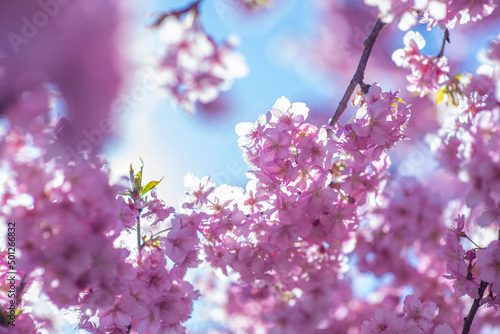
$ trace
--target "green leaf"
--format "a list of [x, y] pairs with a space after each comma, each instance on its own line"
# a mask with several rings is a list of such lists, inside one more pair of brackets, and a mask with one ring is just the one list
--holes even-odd
[[140, 170], [134, 177], [134, 191], [140, 192], [140, 191], [142, 187], [142, 178], [144, 163], [140, 157], [140, 159], [142, 164]]
[[142, 188], [141, 195], [142, 196], [151, 190], [160, 183], [163, 179], [163, 177], [158, 181], [150, 181], [146, 186]]

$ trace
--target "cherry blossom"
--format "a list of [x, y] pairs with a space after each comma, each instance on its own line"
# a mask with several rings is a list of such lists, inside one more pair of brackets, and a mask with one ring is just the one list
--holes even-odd
[[425, 41], [420, 33], [411, 31], [405, 33], [404, 40], [405, 48], [396, 50], [392, 55], [393, 60], [399, 67], [408, 68], [412, 71], [407, 77], [409, 83], [407, 90], [413, 93], [418, 93], [421, 97], [431, 92], [436, 92], [448, 82], [449, 69], [446, 57], [442, 56], [438, 57], [431, 57], [421, 54], [420, 51], [425, 45]]
[[211, 37], [206, 34], [197, 18], [198, 14], [196, 5], [192, 5], [183, 18], [173, 13], [164, 16], [155, 24], [160, 25], [160, 35], [165, 47], [158, 64], [160, 74], [164, 81], [163, 85], [171, 97], [184, 109], [190, 113], [195, 112], [195, 102], [207, 103], [216, 99], [220, 90], [226, 90], [231, 86], [234, 79], [246, 76], [248, 71], [243, 56], [233, 51], [237, 43], [237, 39], [234, 35], [221, 44], [217, 44]]

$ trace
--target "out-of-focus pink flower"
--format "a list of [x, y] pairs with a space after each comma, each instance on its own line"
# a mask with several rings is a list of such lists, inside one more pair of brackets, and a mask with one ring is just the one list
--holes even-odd
[[416, 324], [420, 328], [424, 331], [429, 330], [434, 325], [432, 320], [436, 317], [438, 310], [437, 306], [434, 302], [430, 301], [423, 304], [418, 298], [412, 295], [405, 297], [403, 310], [405, 314], [405, 318]]
[[165, 43], [166, 49], [159, 62], [159, 69], [164, 82], [164, 86], [169, 94], [182, 108], [191, 113], [195, 112], [194, 105], [198, 102], [207, 103], [215, 100], [219, 96], [219, 91], [229, 89], [234, 79], [246, 76], [248, 71], [244, 58], [239, 54], [233, 51], [237, 43], [236, 37], [230, 38], [222, 44], [218, 44], [200, 28], [200, 24], [197, 20], [197, 13], [194, 9], [186, 14], [182, 19], [175, 15], [170, 15], [162, 21], [160, 31], [163, 43]]
[[[114, 118], [111, 114], [112, 104], [118, 93], [122, 79], [121, 69], [122, 65], [117, 36], [121, 17], [118, 2], [113, 0], [67, 1], [35, 1], [22, 0], [10, 3], [5, 2], [0, 5], [0, 29], [6, 36], [0, 42], [0, 50], [5, 57], [4, 73], [0, 85], [0, 108], [2, 112], [9, 111], [15, 119], [30, 118], [38, 114], [45, 114], [49, 110], [42, 105], [35, 106], [34, 92], [40, 92], [42, 85], [47, 83], [56, 85], [65, 102], [67, 116], [69, 120], [59, 133], [60, 138], [75, 151], [98, 151], [109, 133], [109, 125]], [[19, 103], [30, 94], [30, 105]], [[18, 108], [12, 108], [17, 100]]]
[[182, 263], [185, 259], [188, 253], [193, 250], [199, 241], [196, 234], [196, 230], [190, 225], [182, 227], [179, 219], [174, 219], [172, 223], [172, 229], [164, 240], [165, 252], [170, 259], [176, 263]]

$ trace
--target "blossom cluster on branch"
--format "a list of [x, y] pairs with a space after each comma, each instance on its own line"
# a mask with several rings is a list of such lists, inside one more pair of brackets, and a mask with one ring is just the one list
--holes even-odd
[[461, 24], [465, 24], [470, 22], [480, 20], [492, 13], [496, 6], [494, 0], [467, 1], [455, 0], [440, 1], [438, 0], [427, 0], [421, 1], [411, 0], [407, 1], [365, 0], [366, 5], [376, 6], [380, 9], [383, 22], [388, 22], [397, 21], [398, 27], [402, 30], [407, 30], [418, 23], [427, 23], [429, 29], [437, 25], [443, 28], [452, 28], [456, 25], [457, 21]]
[[170, 12], [163, 15], [155, 22], [155, 26], [159, 26], [161, 43], [163, 50], [158, 63], [159, 74], [162, 78], [162, 84], [171, 98], [175, 100], [180, 107], [191, 113], [195, 112], [195, 106], [197, 102], [206, 104], [215, 100], [218, 96], [220, 90], [226, 90], [230, 88], [234, 79], [246, 76], [248, 71], [244, 58], [233, 50], [238, 45], [238, 38], [234, 35], [229, 37], [226, 41], [220, 44], [216, 43], [213, 38], [206, 33], [198, 19], [199, 13], [199, 1], [182, 11]]

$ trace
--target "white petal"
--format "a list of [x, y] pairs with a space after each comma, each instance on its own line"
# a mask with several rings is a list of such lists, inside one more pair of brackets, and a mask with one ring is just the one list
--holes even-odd
[[291, 105], [290, 101], [286, 98], [284, 97], [282, 97], [278, 99], [273, 106], [271, 111], [273, 115], [273, 116], [278, 118], [284, 114], [289, 109]]
[[160, 40], [167, 44], [174, 44], [178, 43], [182, 40], [185, 30], [181, 23], [177, 19], [173, 17], [169, 17], [163, 22], [162, 27], [159, 33]]
[[293, 103], [290, 111], [295, 115], [299, 115], [303, 116], [304, 120], [307, 118], [309, 110], [305, 103]]
[[404, 44], [409, 47], [411, 39], [412, 40], [414, 40], [417, 45], [419, 49], [421, 49], [425, 46], [426, 42], [424, 38], [419, 32], [409, 31], [405, 34], [404, 39]]
[[398, 49], [394, 51], [391, 57], [393, 61], [397, 66], [402, 67], [406, 64], [405, 57], [405, 51], [402, 49]]
[[191, 189], [195, 189], [199, 186], [200, 182], [200, 179], [193, 174], [191, 173], [187, 173], [183, 180], [184, 182], [184, 186]]
[[443, 20], [446, 16], [447, 11], [447, 7], [445, 3], [438, 1], [431, 1], [428, 7], [429, 15], [437, 21]]
[[398, 27], [401, 31], [405, 31], [409, 30], [412, 26], [416, 25], [417, 21], [416, 14], [411, 13], [409, 12], [405, 12], [402, 16], [400, 22], [399, 21]]
[[254, 124], [250, 122], [240, 122], [242, 123], [238, 123], [235, 128], [235, 131], [238, 136], [243, 136], [248, 134], [253, 131], [254, 127]]

